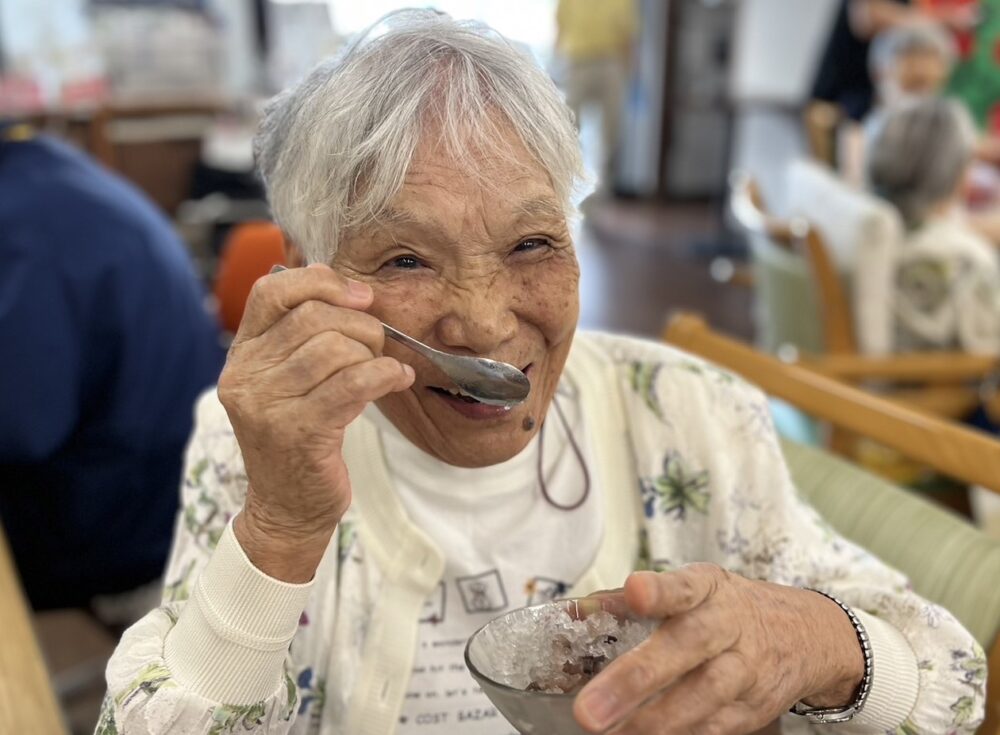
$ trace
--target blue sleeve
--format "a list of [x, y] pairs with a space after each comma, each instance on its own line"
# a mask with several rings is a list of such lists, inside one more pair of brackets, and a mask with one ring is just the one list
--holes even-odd
[[3, 345], [0, 364], [0, 463], [18, 464], [44, 460], [63, 444], [75, 428], [80, 413], [82, 329], [78, 323], [82, 316], [74, 313], [69, 292], [63, 286], [61, 273], [46, 264], [37, 250], [18, 249], [7, 253], [9, 258], [0, 269], [0, 345]]

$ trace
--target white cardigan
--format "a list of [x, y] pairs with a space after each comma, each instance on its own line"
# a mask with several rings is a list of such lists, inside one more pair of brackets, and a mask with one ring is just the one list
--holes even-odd
[[[282, 733], [338, 735], [389, 735], [394, 732], [413, 659], [421, 605], [439, 582], [444, 563], [441, 553], [406, 516], [391, 486], [377, 429], [364, 415], [349, 427], [344, 447], [355, 497], [311, 584], [291, 585], [268, 578], [249, 563], [232, 534], [230, 520], [242, 506], [247, 477], [227, 416], [213, 394], [199, 404], [196, 431], [188, 450], [181, 508], [163, 603], [125, 633], [107, 669], [109, 690], [97, 733]], [[597, 473], [606, 503], [605, 531], [597, 556], [570, 594], [616, 587], [636, 568], [665, 569], [693, 561], [711, 561], [748, 577], [827, 590], [857, 609], [873, 640], [876, 678], [866, 709], [851, 723], [813, 731], [937, 733], [974, 731], [984, 710], [985, 656], [971, 635], [946, 611], [912, 594], [902, 576], [835, 534], [795, 493], [762, 395], [732, 375], [662, 344], [620, 337], [580, 333], [565, 369], [580, 391], [582, 409], [597, 455], [587, 460]], [[783, 719], [784, 732], [806, 731], [805, 723], [789, 716]]]

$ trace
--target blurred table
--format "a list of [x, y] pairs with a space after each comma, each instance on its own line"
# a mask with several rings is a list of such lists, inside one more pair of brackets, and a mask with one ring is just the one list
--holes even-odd
[[181, 202], [188, 197], [196, 165], [200, 159], [203, 138], [217, 116], [229, 109], [230, 105], [226, 100], [198, 99], [162, 99], [148, 102], [122, 102], [100, 106], [51, 109], [23, 116], [23, 120], [45, 131], [54, 133], [75, 143], [111, 169], [133, 182], [169, 215], [173, 216]]
[[3, 642], [0, 646], [0, 733], [44, 733], [61, 734], [66, 732], [52, 689], [45, 663], [42, 657], [31, 625], [27, 603], [23, 595], [3, 531], [0, 527], [0, 626]]

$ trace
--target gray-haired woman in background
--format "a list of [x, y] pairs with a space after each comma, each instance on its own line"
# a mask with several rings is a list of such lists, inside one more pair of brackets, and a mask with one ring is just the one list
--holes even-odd
[[969, 226], [962, 205], [964, 185], [977, 140], [972, 120], [963, 106], [956, 101], [933, 98], [909, 103], [887, 110], [871, 122], [867, 177], [872, 191], [897, 207], [906, 228], [905, 241], [898, 252], [895, 304], [897, 350], [958, 349], [977, 353], [1000, 354], [1000, 266], [996, 249]]
[[[798, 732], [824, 708], [859, 732], [973, 732], [983, 713], [985, 662], [981, 648], [950, 614], [911, 593], [903, 577], [834, 533], [796, 496], [762, 395], [725, 372], [657, 343], [577, 332], [579, 272], [567, 219], [581, 160], [571, 115], [542, 71], [488, 29], [427, 13], [396, 15], [388, 31], [351, 48], [272, 105], [259, 140], [259, 160], [276, 218], [294, 244], [293, 262], [311, 264], [263, 278], [254, 289], [217, 390], [199, 405], [164, 605], [126, 632], [107, 670], [109, 693], [99, 729], [102, 733], [264, 733], [509, 735], [511, 729], [469, 678], [461, 657], [467, 636], [498, 613], [532, 602], [608, 589], [638, 614], [663, 621], [652, 638], [602, 671], [575, 699], [575, 716], [590, 733], [753, 732], [796, 706]], [[433, 365], [384, 337], [379, 319], [444, 351], [500, 359], [525, 370], [532, 389], [525, 403], [507, 410], [462, 397]]]
[[882, 107], [936, 95], [940, 92], [953, 68], [957, 57], [955, 42], [946, 29], [930, 21], [923, 21], [905, 25], [883, 32], [873, 40], [869, 53], [869, 68], [876, 87], [876, 112]]
[[953, 68], [956, 58], [956, 50], [954, 40], [943, 27], [929, 20], [921, 20], [889, 29], [879, 34], [873, 41], [869, 50], [868, 67], [875, 86], [874, 104], [871, 112], [860, 122], [844, 121], [838, 143], [838, 167], [844, 179], [856, 186], [862, 186], [866, 164], [866, 140], [865, 127], [887, 110], [901, 104], [938, 96]]

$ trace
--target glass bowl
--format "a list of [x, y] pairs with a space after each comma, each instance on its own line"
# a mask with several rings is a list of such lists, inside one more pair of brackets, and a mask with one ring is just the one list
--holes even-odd
[[637, 618], [628, 611], [620, 595], [568, 599], [517, 609], [491, 620], [470, 637], [465, 650], [466, 664], [473, 677], [500, 712], [522, 735], [588, 735], [574, 720], [572, 710], [576, 692], [609, 662], [649, 636], [657, 622]]

